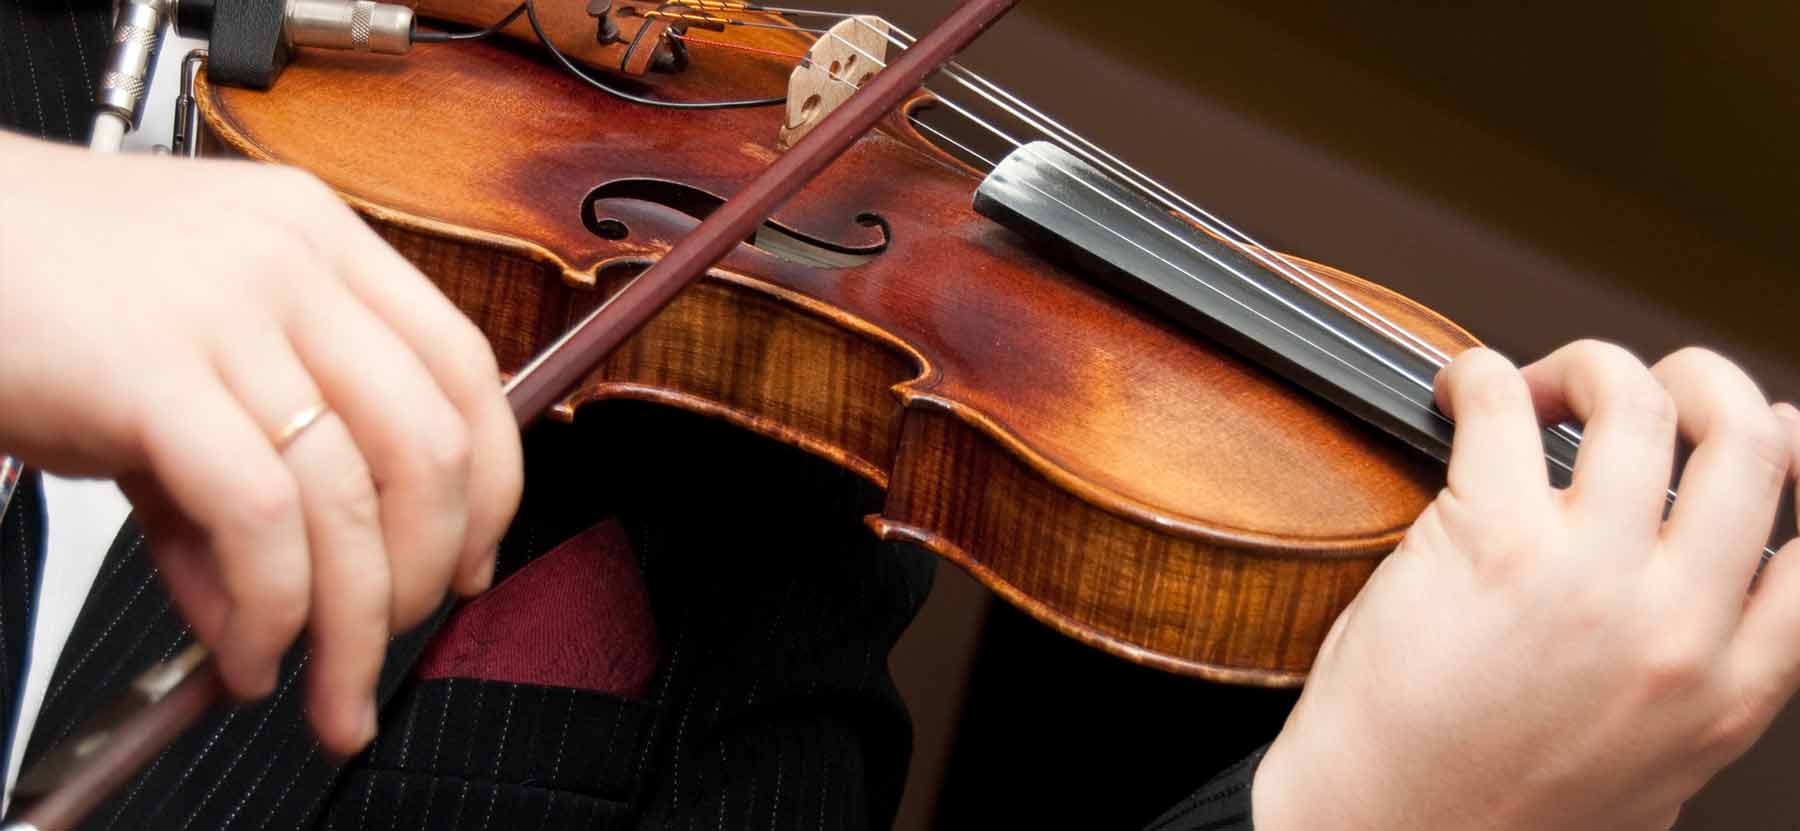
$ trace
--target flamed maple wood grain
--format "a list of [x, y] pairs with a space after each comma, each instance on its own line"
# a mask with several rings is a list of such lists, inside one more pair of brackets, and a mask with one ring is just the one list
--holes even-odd
[[[879, 214], [890, 229], [886, 251], [843, 269], [803, 265], [744, 244], [587, 378], [568, 403], [631, 397], [707, 413], [836, 461], [888, 490], [886, 508], [869, 522], [878, 534], [917, 542], [953, 560], [1035, 617], [1102, 649], [1172, 671], [1240, 683], [1297, 684], [1333, 619], [1442, 483], [1438, 466], [1313, 398], [1105, 290], [968, 207], [978, 177], [894, 120], [862, 141], [774, 217], [784, 226], [814, 238], [873, 246], [882, 235], [857, 217]], [[518, 51], [481, 44], [422, 48], [402, 64], [349, 54], [303, 53], [270, 93], [200, 88], [210, 144], [239, 155], [302, 166], [323, 177], [489, 334], [504, 370], [515, 370], [697, 221], [655, 201], [611, 200], [596, 208], [628, 229], [619, 240], [592, 234], [579, 212], [588, 191], [615, 178], [665, 179], [728, 197], [774, 157], [781, 109], [681, 112], [628, 105], [585, 88]], [[1475, 341], [1428, 310], [1351, 276], [1309, 263], [1306, 267], [1451, 353]], [[710, 78], [785, 75], [775, 64], [706, 66], [680, 94], [704, 98]]]
[[1379, 561], [1374, 556], [1323, 558], [1274, 554], [1256, 548], [1159, 532], [1156, 528], [1100, 509], [1054, 484], [981, 431], [945, 412], [910, 410], [903, 429], [902, 448], [884, 512], [869, 522], [885, 538], [914, 541], [957, 563], [1021, 609], [1070, 636], [1152, 666], [1220, 681], [1284, 685], [1300, 683], [1337, 611], [1349, 602]]

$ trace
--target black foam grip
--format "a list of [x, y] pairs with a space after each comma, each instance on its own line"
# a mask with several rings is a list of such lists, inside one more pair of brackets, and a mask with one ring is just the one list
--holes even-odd
[[211, 83], [266, 89], [272, 84], [287, 60], [287, 47], [282, 34], [286, 0], [215, 0], [208, 48], [207, 75]]

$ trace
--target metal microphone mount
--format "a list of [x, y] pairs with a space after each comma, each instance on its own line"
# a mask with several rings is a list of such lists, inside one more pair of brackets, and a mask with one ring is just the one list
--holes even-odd
[[262, 89], [269, 87], [284, 68], [294, 47], [317, 47], [392, 54], [408, 53], [413, 43], [415, 21], [412, 9], [405, 5], [367, 0], [116, 0], [113, 34], [96, 95], [96, 113], [89, 145], [103, 152], [117, 152], [125, 134], [139, 125], [167, 24], [171, 19], [181, 35], [209, 40], [207, 75], [209, 82]]
[[285, 66], [293, 47], [315, 47], [403, 55], [412, 47], [415, 20], [412, 9], [404, 5], [366, 0], [169, 0], [178, 32], [185, 36], [209, 40], [207, 76], [212, 83], [268, 89]]

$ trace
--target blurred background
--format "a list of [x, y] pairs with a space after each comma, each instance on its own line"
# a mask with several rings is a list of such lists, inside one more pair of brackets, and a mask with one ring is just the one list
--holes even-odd
[[[1794, 195], [1800, 187], [1800, 59], [1793, 48], [1800, 5], [1762, 0], [1722, 4], [1442, 4], [1287, 2], [1110, 3], [1031, 0], [974, 46], [964, 62], [1267, 243], [1385, 284], [1436, 309], [1523, 363], [1575, 337], [1620, 341], [1648, 361], [1689, 342], [1713, 347], [1746, 364], [1772, 397], [1800, 399], [1800, 244]], [[1152, 674], [1054, 637], [989, 599], [959, 571], [942, 567], [934, 598], [894, 660], [920, 736], [901, 829], [1014, 826], [1138, 828], [1233, 759], [1273, 737], [1293, 695], [1221, 688]], [[1794, 803], [1800, 720], [1789, 713], [1754, 752], [1690, 804], [1680, 828], [1800, 829]], [[954, 5], [950, 0], [875, 0], [868, 8], [919, 34]]]

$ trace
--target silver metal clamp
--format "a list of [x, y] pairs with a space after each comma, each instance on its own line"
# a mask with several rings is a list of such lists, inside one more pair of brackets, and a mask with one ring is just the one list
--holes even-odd
[[411, 8], [401, 4], [358, 0], [288, 0], [283, 31], [290, 46], [331, 48], [386, 54], [405, 54], [411, 49], [415, 15]]
[[96, 111], [90, 142], [94, 149], [116, 153], [125, 132], [136, 127], [141, 121], [146, 92], [149, 88], [163, 36], [167, 10], [163, 0], [119, 0], [115, 8], [114, 27], [106, 61], [96, 93]]

